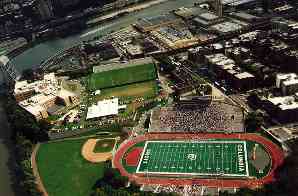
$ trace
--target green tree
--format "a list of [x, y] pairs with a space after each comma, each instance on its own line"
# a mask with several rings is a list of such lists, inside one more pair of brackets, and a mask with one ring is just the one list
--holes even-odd
[[259, 131], [261, 126], [263, 125], [264, 121], [263, 117], [260, 113], [256, 112], [251, 112], [246, 116], [245, 123], [246, 131], [250, 132], [254, 132]]

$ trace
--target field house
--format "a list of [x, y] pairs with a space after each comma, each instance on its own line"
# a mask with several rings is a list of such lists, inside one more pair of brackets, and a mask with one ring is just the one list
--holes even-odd
[[131, 181], [135, 181], [140, 184], [177, 184], [181, 185], [192, 184], [199, 184], [207, 186], [220, 187], [248, 187], [255, 188], [274, 180], [274, 173], [276, 169], [283, 161], [283, 154], [280, 148], [269, 140], [257, 134], [223, 134], [219, 133], [207, 134], [195, 133], [197, 134], [173, 133], [150, 133], [128, 140], [120, 146], [115, 155], [113, 161], [113, 165], [119, 169], [122, 175], [128, 176]]

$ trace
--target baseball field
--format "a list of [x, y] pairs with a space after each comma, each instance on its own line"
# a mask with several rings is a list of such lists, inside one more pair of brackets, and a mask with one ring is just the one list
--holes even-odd
[[46, 190], [50, 196], [61, 196], [70, 195], [83, 196], [90, 195], [92, 190], [92, 186], [96, 183], [96, 181], [102, 177], [106, 167], [106, 163], [92, 163], [84, 159], [81, 153], [82, 148], [85, 143], [88, 139], [76, 139], [72, 140], [68, 140], [42, 144], [41, 145], [38, 151], [36, 159], [39, 173]]

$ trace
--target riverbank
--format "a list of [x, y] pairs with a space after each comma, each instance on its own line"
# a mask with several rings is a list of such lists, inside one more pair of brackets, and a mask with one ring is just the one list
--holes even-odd
[[[112, 20], [117, 18], [126, 14], [128, 14], [145, 9], [151, 7], [151, 6], [160, 4], [165, 2], [169, 0], [154, 0], [148, 2], [135, 5], [133, 5], [127, 8], [124, 8], [118, 11], [115, 11], [111, 13], [101, 16], [100, 16], [88, 21], [87, 24], [88, 27], [91, 27], [100, 23]], [[80, 37], [84, 37], [84, 33], [83, 35]]]
[[[12, 59], [12, 62], [20, 72], [25, 69], [31, 68], [39, 65], [43, 61], [56, 54], [57, 52], [70, 47], [78, 44], [84, 41], [90, 40], [94, 37], [101, 37], [106, 35], [114, 31], [117, 31], [134, 23], [140, 18], [154, 16], [168, 12], [177, 9], [181, 7], [189, 7], [193, 6], [196, 0], [167, 0], [165, 2], [153, 5], [144, 9], [128, 14], [111, 21], [107, 22], [104, 24], [96, 25], [95, 27], [86, 29], [81, 32], [67, 37], [61, 38], [57, 38], [46, 41], [36, 44], [32, 47], [23, 52], [23, 53]], [[89, 34], [81, 36], [87, 33]], [[93, 32], [89, 33], [88, 32]]]
[[6, 113], [4, 107], [4, 98], [0, 96], [0, 122], [1, 126], [0, 133], [0, 155], [1, 159], [0, 166], [0, 191], [1, 195], [6, 196], [17, 196], [17, 188], [15, 184], [15, 177], [14, 179], [15, 171], [15, 166], [14, 147], [11, 140], [10, 141], [11, 131], [9, 127], [9, 123], [7, 121]]

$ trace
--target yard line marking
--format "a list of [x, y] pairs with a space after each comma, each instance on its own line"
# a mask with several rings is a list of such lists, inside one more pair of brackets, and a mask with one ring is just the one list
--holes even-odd
[[[235, 174], [238, 170], [238, 161], [237, 162], [236, 160], [235, 167], [236, 169]], [[234, 146], [235, 152], [236, 154], [237, 152], [237, 146], [236, 145]], [[237, 161], [238, 159], [238, 158], [237, 156]]]
[[247, 144], [245, 140], [244, 147], [245, 151], [244, 149], [245, 156], [246, 170], [246, 175], [249, 176], [248, 162], [248, 158], [247, 155], [248, 157], [247, 148]]
[[225, 158], [224, 153], [224, 149], [223, 151], [224, 147], [223, 149], [223, 144], [221, 144], [222, 158], [222, 171], [224, 171], [224, 156]]

